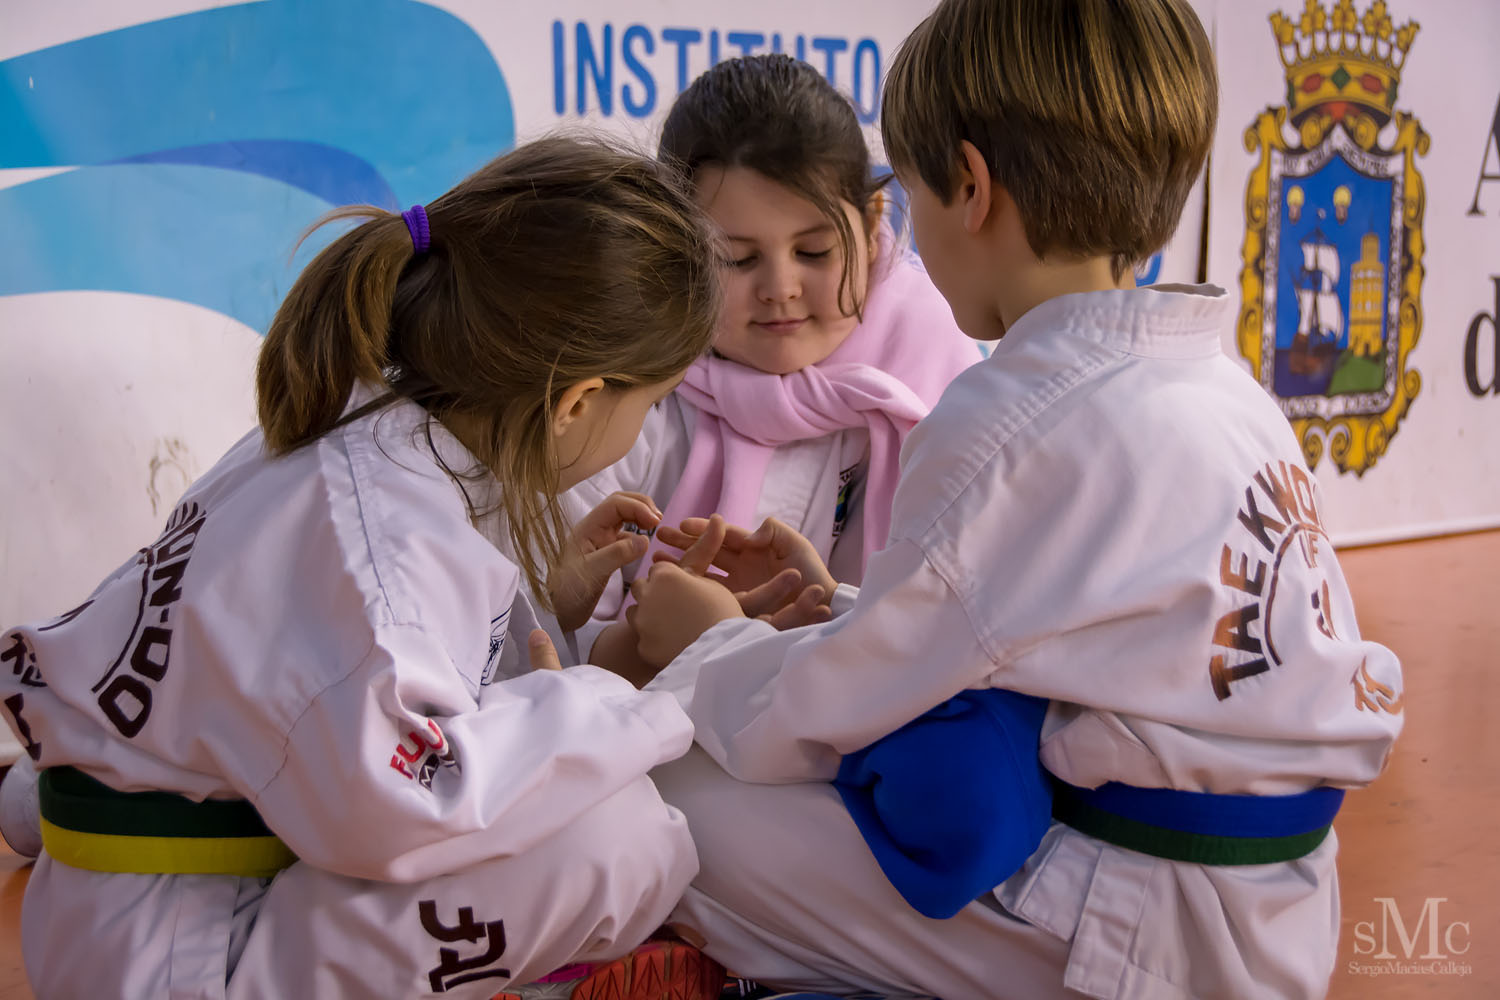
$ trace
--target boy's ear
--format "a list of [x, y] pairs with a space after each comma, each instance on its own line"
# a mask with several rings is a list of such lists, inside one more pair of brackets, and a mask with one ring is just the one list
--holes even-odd
[[977, 234], [989, 219], [994, 205], [996, 190], [988, 165], [977, 147], [967, 140], [963, 140], [960, 145], [958, 160], [958, 180], [956, 196], [963, 210], [962, 218], [965, 230], [972, 234]]
[[599, 377], [593, 377], [570, 385], [563, 391], [553, 412], [552, 425], [552, 432], [559, 437], [563, 436], [574, 422], [585, 417], [591, 407], [598, 405], [606, 383]]

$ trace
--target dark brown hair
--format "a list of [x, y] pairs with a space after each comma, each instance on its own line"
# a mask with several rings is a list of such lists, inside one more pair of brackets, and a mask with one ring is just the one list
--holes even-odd
[[[567, 386], [597, 376], [614, 388], [659, 383], [679, 374], [710, 345], [720, 305], [712, 228], [672, 173], [649, 159], [618, 151], [595, 139], [552, 137], [522, 146], [486, 165], [426, 206], [432, 248], [418, 257], [402, 215], [365, 205], [335, 210], [318, 224], [343, 218], [366, 220], [337, 238], [305, 268], [276, 314], [259, 355], [256, 386], [259, 418], [269, 451], [279, 455], [309, 443], [354, 415], [342, 416], [356, 379], [386, 389], [363, 413], [403, 397], [419, 403], [434, 418], [478, 430], [464, 440], [483, 469], [449, 471], [455, 478], [496, 476], [499, 500], [517, 557], [536, 595], [545, 603], [544, 572], [557, 558], [567, 528], [555, 500], [558, 462], [551, 429], [554, 405]], [[470, 501], [471, 517], [487, 515]]]
[[[749, 168], [810, 201], [833, 226], [845, 257], [838, 302], [854, 280], [856, 238], [841, 203], [851, 204], [868, 223], [872, 201], [890, 177], [871, 177], [869, 150], [851, 101], [839, 93], [811, 65], [786, 55], [770, 54], [729, 59], [706, 71], [678, 96], [664, 122], [658, 156], [695, 183], [698, 171], [706, 165]], [[854, 302], [851, 312], [858, 313], [863, 303]]]
[[1116, 278], [1165, 244], [1176, 228], [1182, 206], [1212, 144], [1218, 105], [1216, 72], [1208, 38], [1187, 0], [944, 0], [901, 45], [886, 80], [881, 126], [888, 157], [900, 173], [911, 170], [947, 204], [954, 194], [959, 143], [972, 142], [1018, 206], [1030, 246], [1037, 255], [1111, 256]]

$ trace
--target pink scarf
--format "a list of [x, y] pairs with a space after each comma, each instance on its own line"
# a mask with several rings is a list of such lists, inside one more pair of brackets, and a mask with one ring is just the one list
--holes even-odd
[[[982, 357], [977, 345], [957, 329], [950, 308], [912, 256], [893, 252], [892, 233], [883, 229], [861, 321], [842, 344], [824, 361], [787, 375], [769, 374], [719, 357], [704, 357], [693, 365], [676, 391], [698, 411], [686, 467], [665, 511], [665, 523], [676, 525], [684, 518], [719, 512], [731, 523], [751, 528], [769, 464], [776, 447], [855, 427], [867, 427], [871, 446], [863, 499], [864, 535], [860, 563], [861, 575], [869, 555], [886, 545], [898, 472], [899, 451], [908, 433], [933, 407], [952, 378]], [[650, 568], [649, 552], [641, 569]]]

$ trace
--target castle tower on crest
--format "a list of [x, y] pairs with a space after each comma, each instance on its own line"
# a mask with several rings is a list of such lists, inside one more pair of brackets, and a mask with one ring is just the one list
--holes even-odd
[[1379, 258], [1379, 237], [1371, 231], [1362, 238], [1360, 259], [1352, 266], [1350, 274], [1349, 348], [1355, 356], [1371, 358], [1378, 356], [1383, 349], [1382, 316], [1384, 303], [1385, 265]]

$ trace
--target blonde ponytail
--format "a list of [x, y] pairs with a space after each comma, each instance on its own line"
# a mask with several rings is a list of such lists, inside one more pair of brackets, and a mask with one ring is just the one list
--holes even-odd
[[319, 437], [337, 424], [356, 380], [380, 383], [387, 363], [391, 313], [399, 277], [413, 253], [410, 235], [401, 217], [370, 206], [354, 206], [333, 211], [313, 228], [341, 219], [369, 220], [334, 240], [304, 269], [273, 319], [257, 362], [256, 386], [258, 417], [269, 449], [274, 455], [288, 452]]

